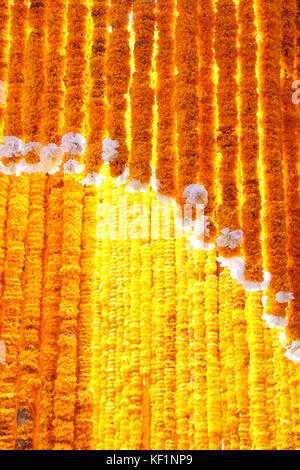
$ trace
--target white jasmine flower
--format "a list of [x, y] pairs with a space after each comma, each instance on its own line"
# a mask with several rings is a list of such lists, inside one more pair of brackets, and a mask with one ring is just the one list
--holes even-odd
[[262, 296], [261, 301], [263, 308], [266, 308], [267, 302], [267, 298], [269, 297], [265, 296]]
[[[262, 282], [251, 281], [245, 280], [242, 282], [243, 288], [244, 286], [245, 291], [261, 291], [266, 290], [268, 286], [271, 279], [271, 274], [265, 271], [264, 271], [263, 275], [264, 279]], [[266, 302], [265, 301], [267, 297], [266, 296], [264, 300], [262, 297], [262, 302]]]
[[122, 184], [124, 184], [126, 182], [127, 178], [129, 175], [129, 169], [126, 164], [125, 167], [125, 168], [122, 174], [116, 178], [116, 185], [119, 186]]
[[230, 232], [229, 233], [229, 228], [226, 228], [220, 231], [223, 235], [220, 236], [215, 240], [217, 245], [220, 247], [228, 247], [231, 249], [235, 249], [242, 240], [243, 231], [241, 230], [237, 230]]
[[215, 245], [210, 243], [205, 243], [202, 238], [197, 237], [197, 235], [193, 234], [190, 238], [189, 240], [191, 244], [194, 249], [200, 249], [206, 251], [213, 250], [215, 247]]
[[242, 285], [246, 291], [263, 291], [268, 287], [271, 277], [270, 273], [264, 271], [264, 282], [259, 282], [249, 281], [245, 280], [245, 262], [244, 258], [238, 257], [234, 257], [228, 258], [218, 257], [216, 261], [220, 262], [221, 266], [225, 268], [227, 267], [230, 271], [231, 277], [237, 281], [237, 283]]
[[25, 143], [24, 146], [23, 150], [22, 155], [25, 156], [29, 153], [34, 153], [38, 155], [41, 148], [42, 148], [42, 144], [38, 142], [28, 142], [30, 143]]
[[260, 282], [244, 280], [242, 283], [243, 286], [245, 291], [262, 291], [262, 285]]
[[62, 161], [63, 155], [63, 151], [62, 147], [58, 147], [55, 143], [51, 143], [46, 146], [43, 146], [40, 152], [40, 160], [43, 173], [54, 174], [59, 171], [59, 167]]
[[87, 144], [85, 139], [81, 134], [72, 132], [69, 132], [62, 137], [62, 147], [67, 155], [72, 156], [77, 156], [83, 155], [86, 149]]
[[206, 205], [208, 201], [208, 194], [204, 186], [197, 184], [191, 184], [185, 188], [183, 193], [183, 197], [186, 198], [186, 203], [192, 204], [191, 205], [196, 208], [199, 205]]
[[102, 158], [104, 162], [108, 162], [111, 161], [117, 156], [118, 152], [116, 149], [120, 146], [119, 145], [118, 141], [108, 138], [102, 141], [102, 150], [103, 150], [102, 154]]
[[21, 167], [21, 171], [22, 171], [25, 173], [31, 174], [35, 173], [42, 172], [42, 168], [40, 163], [28, 163], [25, 161], [21, 161], [20, 163]]
[[6, 165], [1, 164], [1, 172], [4, 174], [9, 176], [15, 174], [18, 176], [20, 176], [21, 172], [21, 170], [19, 166], [17, 168], [17, 164], [13, 163], [9, 163], [9, 164], [5, 166]]
[[82, 185], [85, 186], [90, 186], [94, 184], [97, 187], [101, 186], [103, 182], [103, 175], [99, 174], [101, 173], [94, 172], [92, 173], [88, 173], [85, 179], [82, 180]]
[[84, 165], [80, 165], [75, 159], [69, 159], [64, 165], [64, 173], [67, 174], [80, 174], [84, 169]]
[[296, 363], [299, 363], [300, 361], [300, 341], [298, 340], [294, 340], [296, 341], [292, 341], [291, 345], [287, 347], [287, 349], [285, 353], [284, 354], [286, 357]]
[[141, 183], [140, 180], [132, 179], [131, 179], [126, 186], [126, 190], [131, 193], [134, 194], [134, 193], [145, 192], [147, 191], [147, 183]]
[[244, 281], [245, 261], [244, 259], [240, 257], [236, 257], [228, 258], [218, 257], [216, 261], [220, 262], [221, 266], [225, 268], [227, 267], [230, 271], [231, 277], [236, 280], [241, 285]]
[[262, 315], [262, 319], [265, 320], [266, 324], [266, 326], [270, 328], [283, 329], [288, 325], [288, 319], [285, 318], [280, 316], [270, 315], [263, 313]]
[[282, 330], [279, 334], [279, 340], [280, 344], [284, 347], [287, 347], [288, 345], [288, 340], [286, 336], [286, 333], [283, 331]]
[[293, 300], [294, 298], [293, 294], [291, 292], [283, 291], [279, 291], [281, 292], [277, 292], [276, 295], [275, 300], [279, 303], [288, 303], [290, 299]]
[[13, 136], [7, 136], [2, 139], [4, 143], [4, 144], [0, 145], [0, 157], [8, 157], [6, 158], [16, 157], [20, 156], [24, 154], [24, 144], [21, 139], [18, 138]]
[[201, 216], [201, 218], [196, 220], [194, 224], [194, 233], [197, 235], [204, 235], [208, 237], [209, 237], [210, 228], [209, 227], [210, 223], [208, 219], [208, 216]]

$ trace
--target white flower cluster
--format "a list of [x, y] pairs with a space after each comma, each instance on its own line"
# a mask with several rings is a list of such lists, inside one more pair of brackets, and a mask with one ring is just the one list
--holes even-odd
[[130, 181], [129, 179], [127, 186], [126, 184], [126, 189], [130, 194], [146, 192], [148, 184], [146, 183], [141, 183], [141, 181], [136, 179], [131, 179]]
[[299, 363], [300, 361], [300, 340], [295, 340], [291, 342], [291, 344], [286, 347], [286, 351], [284, 354], [287, 358], [295, 363]]
[[190, 204], [194, 207], [196, 208], [200, 205], [204, 206], [207, 204], [208, 200], [208, 194], [204, 186], [197, 184], [191, 184], [184, 189], [183, 196], [186, 199], [186, 203]]
[[[271, 328], [284, 329], [288, 324], [288, 319], [285, 318], [280, 316], [266, 315], [268, 314], [263, 313], [262, 317], [265, 321], [267, 327]], [[288, 303], [289, 301], [294, 299], [293, 293], [285, 291], [281, 291], [276, 293], [275, 300], [279, 303]], [[266, 307], [267, 303], [267, 296], [263, 296], [262, 299], [262, 304], [264, 308]]]
[[238, 284], [241, 284], [246, 291], [262, 291], [268, 288], [271, 278], [271, 274], [265, 271], [264, 274], [264, 281], [260, 282], [249, 281], [245, 280], [245, 259], [241, 257], [234, 257], [228, 258], [218, 257], [217, 260], [221, 265], [222, 267], [226, 268], [226, 267], [230, 270], [230, 274], [232, 278], [236, 280]]
[[[209, 227], [210, 223], [207, 216], [202, 215], [194, 221], [191, 214], [190, 217], [184, 217], [184, 219], [178, 218], [177, 223], [178, 228], [187, 232], [193, 231], [191, 237], [190, 235], [189, 241], [193, 248], [208, 251], [215, 248], [215, 244], [205, 242], [204, 237], [209, 235], [210, 228]], [[185, 203], [196, 209], [204, 208], [208, 201], [208, 193], [204, 186], [199, 184], [191, 184], [184, 189], [183, 194], [183, 198], [186, 199]]]
[[289, 301], [294, 299], [294, 297], [292, 293], [287, 291], [281, 291], [276, 293], [275, 300], [279, 303], [288, 303]]
[[102, 141], [102, 150], [103, 150], [102, 154], [102, 158], [104, 162], [108, 162], [113, 160], [118, 155], [118, 151], [116, 150], [119, 146], [119, 145], [118, 141], [108, 138]]
[[[18, 157], [22, 157], [18, 163], [10, 162], [6, 166], [1, 161], [0, 172], [10, 175], [15, 174], [18, 176], [22, 173], [35, 173], [40, 172], [52, 175], [59, 171], [59, 168], [62, 162], [64, 152], [68, 155], [72, 156], [81, 155], [85, 152], [86, 146], [86, 139], [81, 135], [70, 132], [63, 136], [61, 146], [51, 143], [45, 146], [38, 142], [33, 142], [25, 143], [19, 138], [12, 136], [3, 137], [4, 144], [0, 145], [0, 158], [4, 157], [9, 158]], [[83, 171], [84, 166], [79, 164], [75, 159], [69, 159], [64, 166], [64, 173], [69, 174], [73, 173], [77, 174]], [[35, 153], [40, 159], [38, 163], [27, 163], [24, 157], [31, 152]]]
[[99, 187], [101, 186], [103, 182], [104, 176], [99, 173], [95, 172], [87, 174], [87, 175], [81, 182], [83, 186], [87, 186], [96, 185], [94, 186]]
[[229, 228], [224, 228], [226, 229], [221, 230], [222, 235], [220, 236], [215, 240], [217, 245], [220, 247], [228, 247], [231, 249], [236, 249], [239, 244], [242, 240], [243, 235], [243, 231], [241, 230], [236, 230], [231, 232], [230, 233]]
[[261, 318], [266, 321], [266, 326], [270, 328], [283, 329], [287, 327], [288, 323], [288, 319], [285, 318], [280, 316], [270, 315], [263, 313]]

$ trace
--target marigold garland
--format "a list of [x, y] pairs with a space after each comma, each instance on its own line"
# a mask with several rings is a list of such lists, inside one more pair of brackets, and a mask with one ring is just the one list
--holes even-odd
[[[41, 305], [43, 270], [44, 226], [45, 211], [44, 206], [46, 175], [35, 174], [30, 176], [28, 227], [26, 234], [24, 272], [23, 277], [24, 309], [21, 320], [21, 331], [19, 361], [18, 399], [18, 422], [16, 440], [16, 447], [31, 448], [30, 443], [35, 444], [36, 414], [36, 404], [37, 394], [40, 386], [39, 375], [39, 329], [41, 314]], [[32, 30], [27, 40], [25, 57], [25, 80], [24, 95], [25, 101], [24, 108], [26, 115], [24, 119], [24, 135], [26, 140], [39, 141], [41, 136], [41, 128], [42, 112], [37, 112], [36, 107], [41, 108], [45, 78], [44, 63], [45, 38], [44, 34], [45, 24], [45, 9], [43, 3], [37, 3], [33, 0], [29, 6], [28, 23]], [[30, 77], [26, 70], [31, 70]]]
[[91, 81], [91, 86], [89, 100], [89, 138], [88, 136], [89, 147], [87, 155], [86, 172], [89, 173], [97, 172], [101, 166], [102, 142], [104, 136], [105, 122], [105, 102], [104, 98], [105, 88], [104, 74], [107, 31], [107, 16], [108, 0], [93, 0], [91, 8], [91, 14], [93, 22], [93, 30], [91, 55], [89, 63], [89, 70]]
[[238, 4], [237, 14], [238, 12], [239, 33], [238, 37], [239, 45], [239, 63], [240, 69], [239, 86], [240, 90], [239, 94], [240, 146], [240, 157], [242, 165], [243, 183], [242, 189], [244, 198], [242, 203], [241, 218], [244, 242], [245, 264], [245, 280], [262, 281], [262, 253], [260, 240], [261, 226], [260, 211], [261, 205], [258, 175], [258, 165], [259, 147], [257, 113], [258, 109], [258, 99], [256, 71], [257, 55], [257, 50], [256, 31], [253, 1], [245, 0], [241, 0]]
[[78, 321], [78, 344], [77, 353], [78, 357], [77, 376], [77, 382], [75, 418], [75, 448], [83, 450], [91, 448], [92, 432], [92, 422], [93, 400], [91, 389], [92, 358], [88, 350], [92, 342], [93, 330], [93, 320], [95, 313], [95, 290], [99, 287], [95, 283], [94, 275], [95, 271], [96, 229], [97, 197], [97, 191], [94, 187], [85, 189], [83, 203], [83, 216], [81, 270], [80, 301]]
[[271, 449], [268, 413], [266, 413], [267, 403], [267, 366], [264, 339], [263, 324], [261, 317], [262, 312], [261, 295], [259, 292], [250, 292], [246, 294], [245, 314], [247, 323], [247, 335], [250, 355], [249, 360], [249, 390], [250, 408], [249, 412], [250, 416], [250, 434], [253, 450], [260, 450]]
[[18, 354], [18, 348], [20, 337], [20, 324], [23, 298], [22, 283], [22, 279], [25, 251], [24, 245], [28, 216], [28, 203], [29, 185], [28, 176], [19, 181], [16, 176], [11, 183], [9, 196], [6, 235], [6, 243], [10, 245], [10, 250], [5, 259], [4, 272], [4, 278], [5, 286], [3, 294], [2, 307], [2, 316], [1, 339], [5, 342], [6, 348], [6, 361], [4, 365], [1, 365], [0, 374], [0, 397], [1, 401], [0, 416], [0, 428], [2, 429], [0, 439], [0, 445], [1, 449], [9, 450], [27, 448], [32, 448], [32, 441], [16, 441], [17, 423], [17, 396]]
[[208, 434], [207, 411], [207, 390], [206, 377], [207, 373], [206, 354], [207, 347], [205, 339], [206, 332], [205, 317], [205, 298], [203, 278], [206, 255], [201, 251], [197, 249], [193, 256], [193, 262], [194, 276], [192, 280], [192, 293], [193, 297], [192, 312], [192, 350], [193, 354], [192, 361], [193, 393], [194, 409], [194, 449], [208, 449]]
[[224, 385], [223, 392], [225, 395], [226, 418], [224, 430], [224, 445], [225, 449], [237, 450], [240, 444], [239, 439], [239, 416], [237, 406], [237, 397], [236, 388], [231, 387], [231, 383], [236, 383], [235, 357], [234, 352], [235, 348], [234, 341], [234, 323], [232, 317], [232, 302], [234, 301], [232, 293], [234, 287], [233, 282], [225, 269], [220, 276], [220, 313], [223, 312], [220, 316], [221, 325], [220, 326], [222, 333], [220, 340], [221, 358], [223, 354], [223, 364], [222, 377]]
[[297, 124], [299, 120], [297, 113], [296, 107], [291, 100], [290, 93], [291, 84], [293, 81], [295, 67], [295, 55], [296, 23], [296, 4], [292, 1], [288, 1], [283, 5], [282, 16], [282, 41], [281, 58], [284, 69], [284, 74], [281, 79], [282, 93], [283, 135], [283, 145], [285, 188], [285, 196], [287, 215], [287, 221], [288, 243], [287, 248], [289, 260], [288, 267], [288, 272], [292, 291], [294, 298], [289, 305], [288, 314], [289, 321], [288, 332], [293, 340], [300, 338], [300, 306], [299, 299], [300, 289], [299, 285], [300, 273], [300, 198], [298, 189], [299, 185], [299, 177], [297, 167], [297, 162], [299, 159], [299, 142], [297, 142]]
[[[164, 378], [165, 372], [164, 362], [165, 360], [164, 331], [164, 322], [163, 318], [164, 314], [164, 264], [163, 243], [161, 239], [158, 239], [153, 246], [153, 289], [155, 300], [153, 304], [151, 330], [152, 340], [151, 395], [151, 401], [153, 405], [151, 409], [151, 438], [150, 447], [157, 450], [165, 447], [164, 424], [164, 408], [165, 386]], [[158, 222], [161, 230], [161, 220]]]
[[[218, 119], [217, 142], [219, 151], [221, 156], [219, 169], [218, 173], [221, 190], [221, 203], [218, 209], [218, 221], [219, 231], [228, 227], [230, 231], [238, 229], [239, 227], [236, 173], [238, 153], [237, 118], [237, 83], [235, 78], [237, 71], [237, 24], [235, 4], [234, 0], [218, 0], [216, 4], [216, 25], [215, 48], [215, 56], [218, 69], [217, 99], [218, 109]], [[226, 256], [234, 256], [238, 249], [233, 250], [225, 247], [220, 250]]]
[[109, 36], [107, 55], [106, 73], [107, 83], [107, 96], [109, 105], [107, 115], [107, 128], [110, 138], [118, 142], [118, 153], [115, 159], [110, 162], [111, 176], [116, 177], [123, 173], [126, 164], [128, 160], [128, 153], [126, 125], [125, 121], [127, 106], [127, 100], [126, 96], [129, 90], [129, 82], [131, 73], [130, 64], [129, 29], [129, 14], [131, 9], [132, 1], [124, 0], [120, 1], [116, 0], [111, 2], [108, 17], [108, 22], [111, 29]]
[[[6, 86], [8, 65], [7, 61], [8, 31], [10, 11], [10, 1], [2, 1], [0, 5], [0, 19], [1, 25], [0, 48], [0, 81], [2, 88], [1, 93], [5, 95], [1, 97], [0, 110], [0, 129], [2, 126], [4, 115], [4, 106], [7, 96]], [[0, 182], [1, 189], [0, 198], [0, 218], [1, 222], [0, 229], [0, 278], [2, 279], [5, 255], [5, 225], [7, 202], [9, 182], [7, 175], [0, 175]], [[1, 282], [1, 293], [2, 291], [2, 280]], [[0, 317], [1, 315], [1, 308], [0, 310]]]
[[188, 347], [189, 343], [188, 326], [188, 318], [187, 273], [185, 266], [187, 262], [187, 250], [184, 239], [178, 239], [176, 249], [176, 270], [177, 276], [176, 291], [178, 308], [176, 322], [177, 326], [176, 331], [176, 399], [176, 404], [177, 434], [178, 432], [177, 445], [178, 449], [183, 450], [188, 448], [189, 444], [188, 434], [189, 426], [189, 419], [188, 408], [189, 394], [188, 385], [190, 381], [190, 370], [188, 364]]
[[[175, 242], [172, 238], [169, 240], [165, 240], [165, 249], [164, 253], [165, 267], [165, 302], [166, 324], [164, 333], [165, 337], [165, 352], [166, 350], [165, 363], [164, 386], [167, 392], [164, 398], [164, 412], [165, 434], [165, 448], [168, 450], [176, 449], [176, 420], [175, 416], [176, 382], [176, 369], [175, 362], [176, 352], [175, 348], [176, 334], [176, 297], [175, 292], [176, 278], [175, 255]], [[171, 224], [171, 233], [174, 228]]]
[[216, 230], [214, 222], [214, 216], [216, 201], [215, 176], [216, 176], [216, 137], [215, 92], [214, 76], [215, 70], [215, 61], [213, 49], [213, 39], [215, 20], [215, 0], [206, 0], [198, 3], [199, 13], [199, 60], [200, 64], [199, 71], [199, 114], [200, 158], [199, 177], [200, 181], [205, 187], [208, 193], [208, 203], [205, 209], [205, 215], [210, 219], [209, 232], [209, 238], [214, 237]]
[[159, 182], [158, 192], [169, 197], [175, 197], [175, 131], [174, 126], [175, 122], [174, 99], [175, 74], [174, 65], [174, 47], [173, 38], [175, 23], [175, 0], [159, 0], [157, 3], [157, 26], [158, 36], [156, 62], [157, 86], [157, 93], [156, 98], [158, 118], [157, 129], [157, 150], [156, 177]]
[[182, 199], [184, 188], [191, 184], [196, 183], [196, 180], [199, 167], [199, 136], [198, 131], [199, 103], [197, 86], [199, 77], [198, 74], [198, 56], [197, 43], [198, 27], [197, 6], [198, 2], [195, 0], [179, 0], [177, 3], [177, 14], [175, 32], [175, 57], [177, 69], [175, 94], [176, 106], [177, 137], [178, 159], [178, 197], [180, 202]]
[[208, 252], [205, 267], [205, 286], [204, 288], [206, 293], [205, 300], [206, 343], [207, 385], [207, 418], [208, 424], [209, 450], [217, 450], [221, 448], [222, 432], [222, 421], [223, 423], [221, 400], [221, 375], [220, 370], [221, 366], [219, 354], [219, 348], [218, 344], [220, 340], [218, 309], [218, 302], [219, 286], [217, 272], [217, 265], [214, 252]]
[[[3, 269], [3, 281], [1, 323], [1, 340], [5, 342], [6, 362], [0, 369], [0, 395], [1, 399], [0, 418], [0, 426], [1, 430], [0, 445], [1, 449], [12, 449], [16, 448], [17, 412], [17, 383], [18, 361], [18, 348], [20, 336], [20, 322], [23, 298], [22, 285], [22, 279], [25, 251], [24, 244], [28, 213], [28, 196], [29, 188], [28, 177], [26, 176], [19, 182], [17, 177], [10, 179], [8, 204], [6, 218], [5, 245], [11, 247], [6, 253]], [[9, 56], [8, 79], [12, 85], [8, 87], [7, 100], [7, 106], [10, 111], [6, 114], [4, 122], [4, 135], [10, 134], [22, 137], [23, 132], [22, 121], [22, 88], [24, 77], [24, 68], [23, 61], [25, 46], [25, 30], [27, 11], [27, 6], [23, 0], [15, 1], [15, 3], [11, 11], [12, 16], [10, 28], [11, 48]], [[32, 442], [27, 442], [27, 446], [32, 447]], [[23, 440], [20, 444], [24, 446]]]
[[129, 407], [130, 418], [129, 429], [129, 449], [141, 448], [142, 440], [142, 422], [141, 418], [142, 390], [142, 378], [139, 373], [140, 369], [140, 337], [141, 333], [140, 326], [140, 318], [141, 314], [140, 309], [141, 294], [140, 287], [141, 265], [141, 246], [142, 240], [138, 238], [133, 240], [130, 255], [130, 298], [131, 300], [129, 318], [128, 333], [129, 351], [130, 353], [127, 374], [127, 380], [129, 384], [127, 395], [130, 404]]
[[[5, 80], [6, 96], [0, 147], [0, 292], [0, 449], [75, 449], [187, 450], [210, 449], [296, 450], [300, 447], [299, 404], [300, 351], [297, 272], [298, 226], [298, 108], [294, 94], [299, 64], [299, 1], [169, 0], [123, 0], [37, 1], [0, 2], [0, 93]], [[203, 228], [195, 210], [184, 213], [184, 228], [179, 218], [184, 188], [191, 183], [203, 185], [208, 194]], [[202, 244], [203, 233], [213, 243], [216, 237], [215, 221], [223, 234], [221, 259], [212, 244]], [[263, 289], [262, 266], [271, 276], [270, 288], [265, 293], [248, 289]], [[41, 142], [42, 151], [26, 151], [30, 140]], [[64, 157], [52, 154], [55, 144], [65, 151]], [[110, 165], [100, 165], [113, 157]]]
[[[47, 247], [44, 258], [44, 270], [40, 351], [40, 373], [41, 383], [38, 401], [37, 432], [37, 449], [52, 449], [54, 445], [53, 427], [54, 411], [54, 389], [56, 365], [58, 350], [57, 343], [59, 331], [59, 316], [58, 311], [60, 299], [60, 277], [62, 234], [63, 225], [62, 221], [63, 211], [62, 175], [60, 173], [47, 177], [46, 191], [47, 195], [46, 212], [45, 243]], [[48, 52], [45, 59], [46, 79], [44, 98], [44, 119], [42, 123], [42, 136], [46, 143], [50, 141], [59, 145], [63, 122], [62, 113], [64, 95], [63, 78], [65, 61], [63, 55], [65, 28], [65, 15], [67, 10], [63, 0], [54, 0], [46, 11], [47, 35]], [[56, 43], [61, 43], [60, 49]]]
[[130, 178], [145, 183], [149, 182], [151, 174], [151, 169], [150, 164], [152, 156], [152, 125], [153, 113], [152, 109], [154, 102], [154, 92], [150, 85], [150, 71], [152, 63], [151, 59], [153, 50], [154, 32], [154, 20], [155, 22], [154, 10], [155, 0], [150, 0], [146, 2], [143, 0], [135, 0], [133, 4], [133, 28], [135, 36], [134, 43], [134, 72], [132, 78], [132, 85], [130, 90], [131, 108], [131, 145], [130, 168]]
[[261, 147], [264, 179], [264, 218], [265, 240], [264, 245], [266, 269], [272, 276], [267, 293], [268, 294], [266, 314], [285, 316], [285, 304], [280, 304], [275, 301], [276, 293], [282, 291], [290, 291], [287, 269], [287, 256], [286, 249], [287, 235], [285, 223], [286, 219], [284, 200], [284, 195], [282, 165], [282, 139], [281, 120], [280, 93], [273, 90], [280, 90], [280, 22], [281, 0], [272, 1], [268, 0], [264, 1], [257, 0], [257, 13], [258, 31], [260, 36], [259, 47], [259, 59], [258, 63], [259, 79], [260, 103], [262, 116], [260, 124], [262, 131]]
[[[10, 14], [10, 4], [11, 4], [10, 0], [2, 0], [0, 4], [0, 22], [1, 26], [0, 45], [0, 82], [2, 87], [4, 83], [4, 91], [2, 88], [1, 92], [4, 93], [4, 98], [6, 98], [6, 87], [5, 85], [7, 81], [7, 62], [8, 56], [7, 52], [8, 40], [8, 30]], [[5, 101], [3, 104], [1, 96], [0, 111], [0, 129], [2, 126], [4, 115], [4, 107]]]
[[[64, 203], [61, 278], [61, 297], [59, 312], [61, 318], [58, 342], [59, 351], [58, 355], [55, 388], [54, 413], [55, 417], [54, 422], [55, 449], [72, 448], [74, 440], [74, 417], [76, 397], [76, 384], [78, 327], [77, 320], [80, 297], [80, 289], [81, 269], [80, 260], [81, 252], [82, 206], [83, 188], [75, 175], [64, 174]], [[67, 86], [65, 100], [65, 106], [67, 111], [65, 125], [67, 130], [78, 134], [83, 130], [84, 116], [84, 88], [86, 67], [87, 63], [85, 54], [87, 19], [88, 10], [86, 0], [76, 1], [70, 0], [68, 7], [68, 28], [69, 32], [67, 46], [67, 67], [66, 74]], [[75, 155], [75, 161], [80, 162], [80, 156]]]
[[116, 373], [115, 380], [116, 396], [115, 400], [116, 420], [116, 431], [114, 439], [114, 448], [120, 448], [122, 445], [121, 436], [122, 414], [122, 391], [126, 380], [123, 376], [122, 369], [124, 360], [125, 322], [125, 304], [124, 300], [126, 296], [125, 283], [126, 274], [124, 270], [125, 261], [126, 219], [126, 199], [123, 190], [118, 199], [118, 227], [120, 240], [116, 239], [116, 244], [114, 256], [116, 263], [116, 279], [117, 283], [116, 290]]
[[249, 352], [246, 334], [245, 305], [245, 294], [243, 288], [236, 284], [233, 288], [233, 299], [234, 307], [232, 311], [233, 332], [234, 340], [234, 359], [235, 367], [236, 391], [237, 411], [239, 415], [239, 426], [238, 430], [240, 443], [239, 448], [242, 450], [249, 450], [251, 447], [251, 443], [249, 431], [250, 421], [249, 413], [248, 378], [248, 371], [245, 365], [249, 360]]
[[[115, 335], [116, 327], [116, 309], [115, 305], [116, 287], [116, 282], [115, 263], [111, 267], [111, 262], [113, 255], [115, 240], [115, 221], [107, 207], [104, 213], [107, 217], [108, 227], [109, 231], [102, 244], [103, 253], [101, 271], [101, 308], [103, 325], [104, 337], [102, 341], [103, 347], [102, 353], [105, 355], [105, 362], [106, 366], [103, 372], [105, 378], [103, 400], [104, 404], [103, 417], [103, 423], [99, 422], [103, 427], [103, 448], [108, 449], [113, 448], [113, 441], [116, 430], [116, 426], [112, 415], [115, 403], [115, 389], [114, 385], [116, 370], [116, 339]], [[110, 182], [105, 185], [104, 192], [108, 197], [109, 201], [112, 196], [112, 187]]]

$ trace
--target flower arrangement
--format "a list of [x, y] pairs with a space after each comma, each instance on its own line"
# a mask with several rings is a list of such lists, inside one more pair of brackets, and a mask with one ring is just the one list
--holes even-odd
[[299, 3], [294, 0], [69, 0], [0, 2], [0, 87], [5, 87], [5, 101], [0, 104], [0, 450], [72, 450], [135, 450], [300, 449], [299, 421], [300, 334], [299, 325], [299, 155], [298, 134], [299, 106], [291, 99], [299, 67]]

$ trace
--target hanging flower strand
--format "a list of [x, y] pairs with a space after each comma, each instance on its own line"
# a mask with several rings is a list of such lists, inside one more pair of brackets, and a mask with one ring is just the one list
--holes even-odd
[[282, 140], [282, 122], [280, 96], [281, 92], [280, 75], [280, 22], [281, 0], [257, 0], [257, 11], [258, 31], [261, 39], [259, 43], [259, 58], [258, 62], [261, 115], [261, 120], [260, 124], [262, 129], [261, 148], [263, 169], [264, 187], [263, 212], [265, 265], [272, 276], [267, 293], [268, 299], [265, 314], [284, 316], [286, 304], [276, 302], [275, 297], [277, 292], [290, 291], [287, 269], [287, 254], [286, 249], [287, 241], [286, 216], [284, 196], [282, 162], [283, 153]]
[[158, 47], [156, 59], [157, 83], [157, 110], [158, 114], [157, 147], [156, 177], [159, 183], [157, 190], [160, 195], [175, 198], [175, 131], [174, 127], [175, 123], [174, 94], [175, 89], [174, 50], [174, 45], [173, 38], [175, 23], [175, 0], [158, 0], [157, 5], [157, 19], [158, 41]]
[[177, 9], [178, 15], [176, 19], [175, 36], [175, 57], [177, 69], [175, 94], [176, 106], [177, 132], [178, 162], [178, 198], [181, 203], [185, 188], [192, 184], [196, 184], [199, 165], [199, 137], [198, 130], [199, 112], [198, 85], [198, 51], [197, 47], [198, 25], [198, 2], [195, 0], [179, 0], [177, 3]]
[[[218, 0], [216, 4], [217, 9], [216, 16], [215, 55], [218, 69], [217, 102], [218, 107], [219, 125], [217, 132], [217, 138], [218, 148], [221, 156], [219, 170], [219, 181], [221, 188], [221, 204], [218, 210], [218, 220], [219, 232], [227, 227], [230, 231], [234, 231], [239, 228], [238, 199], [238, 195], [236, 177], [236, 171], [238, 154], [237, 119], [237, 104], [236, 100], [237, 90], [236, 76], [237, 68], [237, 23], [235, 5], [234, 0]], [[234, 256], [238, 250], [238, 244], [233, 250], [225, 244], [220, 251], [223, 256]]]
[[[16, 440], [16, 448], [22, 449], [31, 448], [33, 443], [36, 426], [37, 399], [39, 386], [39, 366], [40, 344], [39, 340], [43, 281], [43, 260], [45, 220], [45, 212], [44, 203], [46, 184], [46, 176], [42, 174], [32, 174], [30, 178], [28, 226], [26, 232], [25, 257], [23, 277], [23, 310], [21, 320], [20, 342], [19, 349], [18, 412]], [[26, 165], [29, 170], [35, 166], [39, 159], [37, 152], [41, 145], [37, 141], [42, 140], [41, 126], [44, 110], [42, 105], [45, 85], [45, 33], [46, 17], [44, 3], [31, 0], [28, 13], [28, 24], [31, 30], [26, 42], [25, 57], [24, 112], [23, 116], [25, 141], [34, 141], [24, 145], [26, 156]]]
[[66, 132], [63, 143], [66, 153], [64, 167], [65, 171], [64, 182], [63, 234], [61, 256], [61, 296], [59, 308], [60, 322], [58, 345], [58, 354], [55, 385], [54, 414], [54, 426], [55, 450], [73, 448], [75, 429], [74, 417], [76, 401], [77, 353], [78, 329], [78, 313], [80, 298], [80, 285], [81, 265], [80, 267], [82, 224], [82, 207], [83, 187], [75, 175], [81, 170], [81, 157], [85, 150], [86, 143], [82, 135], [84, 125], [85, 85], [87, 64], [86, 49], [88, 5], [86, 0], [70, 0], [67, 13], [68, 23], [68, 37], [66, 49], [67, 56], [65, 108], [66, 120], [65, 124]]
[[129, 183], [133, 191], [140, 190], [141, 185], [147, 184], [150, 180], [151, 174], [152, 142], [152, 127], [154, 96], [154, 92], [150, 84], [150, 72], [152, 64], [152, 59], [154, 36], [154, 28], [155, 16], [154, 12], [155, 0], [135, 0], [133, 4], [133, 29], [135, 34], [134, 53], [134, 70], [130, 92], [131, 106], [131, 149]]
[[216, 191], [215, 187], [216, 169], [216, 138], [215, 134], [216, 130], [215, 95], [214, 72], [215, 62], [213, 46], [213, 40], [215, 20], [215, 0], [205, 0], [198, 3], [199, 13], [199, 81], [199, 104], [200, 122], [199, 126], [200, 148], [199, 179], [206, 187], [208, 194], [208, 202], [205, 208], [205, 215], [210, 221], [210, 230], [207, 239], [212, 240], [216, 233], [216, 228], [213, 221], [216, 202]]
[[125, 118], [127, 107], [127, 101], [126, 96], [129, 90], [130, 64], [129, 29], [128, 31], [130, 9], [131, 11], [132, 0], [111, 0], [108, 16], [108, 23], [111, 30], [109, 36], [106, 67], [107, 93], [108, 102], [107, 123], [107, 131], [112, 141], [116, 141], [118, 148], [114, 158], [110, 160], [111, 176], [118, 177], [124, 172], [128, 157], [126, 122]]
[[91, 7], [91, 14], [93, 25], [92, 45], [91, 54], [89, 62], [89, 72], [91, 80], [91, 84], [88, 109], [89, 111], [89, 125], [88, 146], [86, 158], [86, 173], [88, 176], [84, 184], [88, 185], [93, 184], [100, 185], [99, 174], [99, 170], [102, 164], [101, 154], [102, 152], [102, 141], [104, 136], [105, 126], [105, 55], [107, 39], [107, 18], [108, 0], [93, 0]]
[[[290, 85], [293, 80], [295, 70], [296, 60], [295, 49], [296, 51], [296, 20], [297, 8], [295, 2], [287, 0], [283, 9], [282, 18], [282, 40], [281, 58], [285, 71], [285, 75], [281, 77], [282, 89], [283, 134], [283, 147], [285, 178], [285, 192], [287, 212], [287, 221], [288, 243], [287, 247], [289, 259], [288, 271], [292, 293], [281, 294], [287, 303], [291, 298], [288, 310], [289, 321], [288, 332], [289, 336], [294, 340], [300, 340], [300, 198], [298, 189], [299, 185], [299, 175], [297, 167], [297, 155], [299, 161], [299, 142], [297, 142], [297, 123], [299, 119], [296, 107], [292, 102], [290, 96]], [[277, 292], [276, 297], [280, 294]]]
[[[23, 295], [21, 282], [25, 255], [25, 234], [28, 221], [28, 199], [29, 185], [27, 177], [20, 182], [16, 178], [11, 180], [9, 186], [9, 195], [6, 216], [5, 245], [11, 248], [6, 253], [3, 271], [3, 283], [1, 313], [1, 340], [5, 345], [5, 363], [0, 365], [0, 448], [4, 450], [13, 450], [16, 444], [15, 440], [17, 424], [16, 418], [17, 414], [17, 389], [19, 333]], [[21, 139], [23, 134], [22, 117], [22, 95], [24, 75], [24, 54], [25, 48], [27, 8], [25, 0], [16, 0], [11, 10], [10, 34], [11, 40], [11, 46], [9, 56], [7, 106], [4, 122], [4, 135], [16, 135]]]
[[255, 23], [254, 0], [240, 0], [238, 4], [239, 40], [239, 53], [240, 75], [239, 85], [240, 89], [240, 103], [239, 107], [240, 123], [240, 157], [242, 166], [243, 182], [242, 188], [244, 196], [244, 199], [241, 210], [241, 215], [244, 243], [243, 247], [245, 258], [245, 280], [262, 282], [262, 249], [260, 241], [261, 227], [261, 219], [260, 215], [261, 203], [258, 176], [258, 158], [259, 154], [258, 127], [257, 113], [258, 109], [258, 98], [256, 70], [257, 56], [256, 28]]

